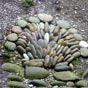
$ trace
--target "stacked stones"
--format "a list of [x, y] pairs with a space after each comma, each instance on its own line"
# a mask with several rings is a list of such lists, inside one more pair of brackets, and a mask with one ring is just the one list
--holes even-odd
[[[5, 48], [13, 52], [16, 51], [22, 56], [22, 64], [25, 68], [25, 72], [22, 72], [25, 74], [25, 78], [34, 79], [39, 79], [46, 78], [49, 74], [47, 70], [41, 67], [49, 68], [53, 68], [57, 71], [63, 71], [65, 72], [58, 72], [54, 73], [54, 78], [60, 81], [67, 81], [65, 82], [79, 80], [79, 77], [69, 71], [66, 71], [67, 70], [74, 69], [73, 65], [71, 62], [75, 59], [81, 55], [85, 57], [88, 56], [88, 48], [87, 50], [88, 45], [84, 40], [83, 36], [80, 34], [78, 32], [75, 28], [71, 28], [71, 26], [67, 21], [63, 20], [61, 20], [55, 21], [51, 15], [45, 14], [38, 14], [38, 16], [32, 16], [28, 18], [25, 20], [18, 20], [16, 24], [16, 26], [13, 26], [12, 31], [12, 33], [7, 35], [6, 37], [7, 39], [5, 43]], [[35, 84], [40, 81], [39, 80], [31, 82], [29, 82], [33, 84], [34, 82]], [[66, 74], [68, 78], [64, 79], [66, 78], [60, 77], [61, 75], [65, 76]], [[58, 84], [58, 81], [50, 83], [53, 85], [56, 83]], [[66, 83], [64, 82], [60, 83], [66, 85]], [[2, 68], [6, 70], [4, 65]], [[46, 86], [45, 82], [43, 82], [44, 84], [44, 86]], [[72, 76], [70, 78], [70, 74], [74, 76]], [[36, 74], [38, 75], [36, 78]], [[60, 76], [57, 75], [59, 74]], [[85, 42], [85, 46], [84, 44]], [[71, 84], [70, 82], [69, 84]], [[21, 88], [23, 88], [22, 86]]]

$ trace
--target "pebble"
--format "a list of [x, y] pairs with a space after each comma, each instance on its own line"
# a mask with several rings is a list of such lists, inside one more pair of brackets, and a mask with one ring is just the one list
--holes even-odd
[[76, 33], [77, 33], [77, 29], [73, 28], [70, 28], [68, 31], [73, 34]]
[[27, 22], [24, 20], [18, 20], [17, 23], [18, 26], [22, 27], [22, 28], [27, 26]]
[[8, 35], [7, 36], [7, 40], [14, 42], [15, 41], [18, 39], [18, 35], [16, 33], [12, 33]]
[[39, 23], [41, 21], [37, 18], [39, 17], [30, 16], [32, 17], [29, 17], [28, 21], [32, 22], [33, 23]]
[[13, 26], [12, 28], [12, 32], [17, 33], [18, 33], [18, 34], [22, 32], [22, 31], [21, 27], [17, 26]]
[[61, 81], [74, 81], [79, 80], [79, 77], [74, 73], [70, 71], [63, 71], [59, 72], [55, 72], [53, 75], [56, 80]]
[[43, 31], [44, 27], [44, 23], [42, 22], [40, 22], [40, 29], [42, 29]]
[[5, 44], [6, 49], [11, 50], [15, 50], [16, 48], [16, 44], [12, 42], [6, 41]]
[[88, 49], [86, 48], [80, 48], [80, 52], [83, 57], [88, 57]]
[[79, 44], [80, 47], [84, 47], [87, 48], [88, 47], [88, 43], [85, 41], [80, 41]]
[[32, 79], [43, 79], [47, 77], [48, 75], [49, 77], [49, 73], [46, 69], [39, 67], [26, 67], [25, 72], [25, 78], [29, 79], [27, 78]]
[[83, 40], [83, 38], [81, 34], [73, 34], [74, 38], [79, 41]]
[[51, 24], [49, 27], [50, 31], [49, 29], [50, 33], [52, 33], [54, 31], [55, 27], [56, 26]]
[[38, 16], [40, 20], [45, 22], [49, 22], [53, 20], [53, 17], [51, 15], [43, 13], [39, 14], [38, 15]]
[[27, 85], [21, 82], [14, 81], [10, 81], [6, 84], [10, 87], [21, 88], [28, 88]]
[[57, 23], [61, 28], [65, 28], [66, 29], [70, 28], [70, 25], [68, 21], [62, 20], [58, 20]]
[[29, 60], [29, 58], [27, 54], [25, 53], [24, 52], [23, 56], [25, 60]]
[[49, 33], [45, 33], [44, 38], [44, 39], [48, 45], [49, 39]]

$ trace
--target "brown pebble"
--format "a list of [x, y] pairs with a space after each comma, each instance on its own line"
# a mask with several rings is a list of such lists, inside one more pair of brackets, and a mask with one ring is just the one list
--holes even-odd
[[75, 37], [71, 34], [70, 34], [64, 38], [67, 40], [69, 40]]
[[51, 50], [49, 54], [51, 57], [53, 55], [54, 51], [54, 49], [52, 47]]
[[60, 54], [59, 55], [57, 61], [58, 63], [64, 60], [64, 57], [62, 53]]

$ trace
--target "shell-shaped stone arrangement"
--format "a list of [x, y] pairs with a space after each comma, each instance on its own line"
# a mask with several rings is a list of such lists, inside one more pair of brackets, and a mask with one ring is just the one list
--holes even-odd
[[[62, 62], [66, 62], [70, 63], [71, 62], [75, 59], [81, 55], [82, 51], [82, 48], [80, 52], [80, 48], [82, 47], [86, 48], [81, 43], [83, 40], [83, 36], [80, 34], [79, 34], [77, 29], [71, 27], [70, 23], [64, 20], [58, 20], [58, 21], [54, 19], [53, 18], [51, 15], [45, 14], [38, 14], [38, 16], [32, 16], [24, 20], [21, 19], [17, 21], [15, 26], [12, 27], [12, 33], [8, 34], [6, 37], [7, 41], [6, 39], [5, 45], [6, 49], [15, 51], [15, 50], [22, 56], [23, 60], [27, 60], [38, 59], [44, 59], [44, 64], [43, 62], [44, 67], [48, 68], [53, 67], [58, 63]], [[88, 43], [86, 46], [88, 47]], [[88, 54], [84, 55], [85, 56]]]
[[[74, 67], [72, 61], [77, 58], [77, 59], [81, 59], [77, 57], [83, 56], [84, 57], [88, 57], [88, 43], [86, 42], [84, 37], [78, 31], [78, 30], [72, 27], [71, 26], [69, 22], [64, 20], [55, 20], [51, 15], [45, 14], [41, 13], [43, 14], [39, 14], [36, 16], [31, 16], [25, 20], [21, 19], [17, 21], [15, 26], [13, 26], [10, 33], [6, 36], [5, 47], [5, 51], [9, 51], [19, 56], [20, 55], [21, 56], [19, 64], [21, 61], [21, 66], [16, 64], [18, 64], [19, 63], [5, 63], [2, 65], [2, 69], [12, 73], [13, 74], [9, 74], [7, 78], [9, 80], [6, 86], [10, 88], [14, 87], [19, 88], [35, 88], [32, 86], [38, 86], [42, 88], [46, 88], [48, 81], [50, 81], [49, 84], [52, 86], [56, 86], [56, 85], [60, 86], [75, 87], [82, 87], [87, 86], [87, 82], [86, 81], [82, 79], [73, 72], [69, 71], [72, 70], [74, 70]], [[52, 68], [55, 70], [49, 70], [44, 68]], [[51, 79], [49, 80], [46, 78], [51, 77]], [[55, 87], [50, 87], [53, 88]]]

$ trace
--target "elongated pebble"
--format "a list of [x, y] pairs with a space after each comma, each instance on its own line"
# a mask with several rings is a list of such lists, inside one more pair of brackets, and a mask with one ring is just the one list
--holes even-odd
[[44, 31], [45, 33], [49, 31], [49, 26], [48, 22], [46, 22], [44, 27]]
[[72, 54], [78, 51], [80, 49], [76, 48], [73, 48], [75, 49], [71, 50], [71, 54]]
[[66, 37], [69, 33], [70, 32], [67, 32], [63, 34], [62, 37]]
[[62, 51], [64, 53], [70, 48], [67, 46], [66, 45]]
[[69, 54], [65, 57], [64, 61], [65, 61], [71, 57], [73, 55]]
[[65, 53], [65, 55], [70, 54], [71, 50], [70, 47]]
[[64, 56], [63, 55], [61, 56], [57, 59], [57, 63], [62, 62], [64, 60]]
[[50, 56], [48, 55], [46, 55], [44, 63], [44, 66], [47, 67], [49, 66]]
[[58, 50], [56, 54], [59, 55], [62, 51], [64, 47], [65, 46], [61, 46], [59, 50]]
[[72, 45], [76, 45], [80, 42], [76, 41], [74, 42], [70, 42], [66, 44], [70, 46]]
[[72, 50], [75, 48], [79, 48], [79, 45], [74, 45], [69, 48]]
[[55, 51], [58, 45], [56, 43], [53, 47], [54, 50], [55, 48]]
[[73, 61], [74, 57], [72, 55], [70, 58], [68, 58], [67, 62], [71, 63], [69, 62]]
[[71, 55], [75, 58], [80, 56], [80, 52], [75, 52], [75, 53]]
[[57, 62], [57, 58], [59, 57], [55, 56], [53, 60], [52, 66], [54, 67], [55, 66]]

